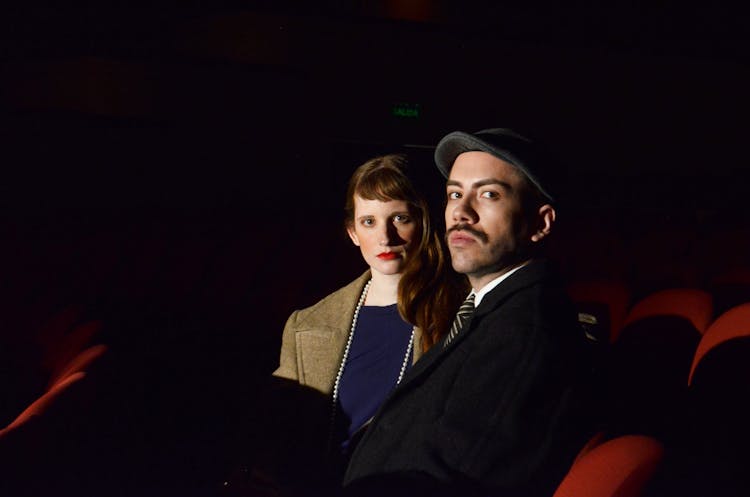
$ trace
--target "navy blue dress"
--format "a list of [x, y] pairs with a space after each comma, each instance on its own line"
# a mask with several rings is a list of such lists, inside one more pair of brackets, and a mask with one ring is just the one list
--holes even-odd
[[[343, 373], [339, 383], [338, 408], [348, 426], [346, 439], [342, 445], [342, 449], [346, 449], [353, 434], [373, 416], [386, 397], [396, 385], [410, 339], [413, 327], [402, 319], [397, 310], [397, 304], [386, 306], [363, 306], [360, 310], [354, 335]], [[411, 366], [413, 350], [407, 362], [407, 370]]]

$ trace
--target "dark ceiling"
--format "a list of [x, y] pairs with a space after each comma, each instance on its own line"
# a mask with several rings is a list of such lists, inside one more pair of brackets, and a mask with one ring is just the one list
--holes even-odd
[[408, 2], [376, 0], [310, 2], [299, 0], [260, 1], [244, 0], [191, 1], [155, 0], [151, 1], [68, 2], [32, 1], [4, 9], [5, 56], [42, 56], [62, 53], [93, 54], [130, 52], [137, 55], [139, 48], [154, 49], [166, 32], [186, 22], [245, 12], [270, 14], [289, 19], [323, 20], [340, 24], [371, 22], [409, 23], [409, 29], [417, 32], [427, 30], [462, 36], [487, 37], [496, 40], [654, 52], [736, 58], [744, 58], [748, 46], [747, 15], [741, 4], [736, 2], [693, 2], [671, 1], [639, 2], [614, 1], [606, 2], [557, 2], [537, 1], [515, 2], [464, 0], [419, 0]]
[[[249, 163], [282, 160], [296, 165], [329, 163], [325, 171], [339, 178], [363, 155], [413, 144], [426, 151], [447, 131], [505, 125], [516, 127], [550, 144], [569, 163], [579, 189], [592, 201], [636, 206], [644, 196], [652, 203], [671, 190], [668, 202], [693, 203], [700, 197], [710, 205], [732, 205], [748, 172], [744, 150], [750, 76], [747, 57], [750, 41], [744, 9], [730, 3], [647, 2], [569, 2], [553, 5], [543, 2], [421, 1], [239, 1], [157, 1], [149, 2], [73, 2], [61, 7], [51, 2], [30, 2], [6, 10], [1, 22], [5, 36], [1, 54], [5, 75], [0, 102], [5, 110], [6, 137], [28, 149], [41, 140], [76, 155], [82, 143], [102, 150], [87, 153], [79, 176], [87, 178], [112, 147], [155, 159], [149, 167], [168, 179], [178, 166], [202, 179], [207, 162], [226, 166], [230, 178]], [[53, 152], [40, 152], [21, 167], [47, 171]], [[393, 116], [394, 104], [405, 104], [420, 111], [418, 120]]]

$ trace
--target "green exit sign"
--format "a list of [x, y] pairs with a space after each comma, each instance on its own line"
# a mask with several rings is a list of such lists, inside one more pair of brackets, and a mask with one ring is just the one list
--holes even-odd
[[391, 114], [396, 117], [403, 118], [408, 118], [415, 119], [419, 118], [420, 114], [420, 105], [412, 103], [394, 103], [391, 109]]

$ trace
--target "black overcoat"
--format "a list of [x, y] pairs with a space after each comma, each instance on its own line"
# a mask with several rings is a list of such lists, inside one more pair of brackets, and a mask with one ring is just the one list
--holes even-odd
[[384, 403], [352, 456], [344, 481], [353, 494], [382, 493], [410, 495], [497, 495], [550, 496], [591, 432], [589, 379], [591, 374], [591, 358], [571, 304], [549, 264], [543, 261], [533, 261], [511, 275], [485, 296], [458, 337], [446, 348], [440, 342], [418, 361]]

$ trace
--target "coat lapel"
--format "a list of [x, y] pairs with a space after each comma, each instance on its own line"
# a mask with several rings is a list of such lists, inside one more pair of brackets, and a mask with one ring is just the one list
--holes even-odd
[[532, 261], [531, 263], [515, 272], [484, 297], [472, 316], [468, 320], [464, 328], [448, 346], [444, 347], [442, 341], [436, 344], [428, 351], [422, 357], [406, 375], [397, 389], [399, 391], [409, 387], [408, 385], [431, 370], [469, 335], [474, 331], [473, 323], [496, 308], [511, 295], [523, 288], [533, 284], [542, 279], [547, 272], [547, 263], [543, 261]]

